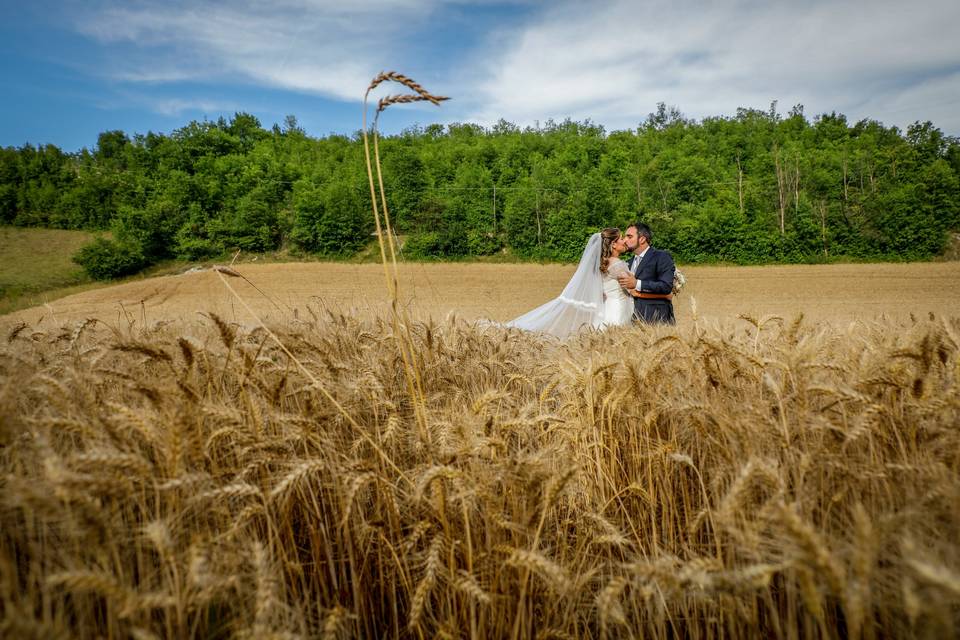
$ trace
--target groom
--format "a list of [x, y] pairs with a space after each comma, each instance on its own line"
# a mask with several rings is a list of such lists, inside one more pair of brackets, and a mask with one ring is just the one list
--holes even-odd
[[635, 254], [629, 265], [630, 273], [621, 274], [618, 279], [621, 286], [625, 288], [634, 296], [634, 319], [646, 323], [655, 323], [676, 324], [671, 299], [675, 269], [674, 261], [668, 252], [656, 249], [651, 246], [652, 232], [648, 226], [638, 222], [629, 226], [623, 236], [627, 250]]

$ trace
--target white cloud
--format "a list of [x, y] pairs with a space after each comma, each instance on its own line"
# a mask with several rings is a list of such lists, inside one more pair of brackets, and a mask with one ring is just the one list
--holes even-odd
[[307, 1], [210, 3], [195, 1], [109, 4], [94, 8], [80, 19], [77, 28], [83, 33], [109, 45], [120, 45], [128, 54], [114, 61], [106, 73], [115, 80], [134, 82], [201, 81], [235, 79], [268, 86], [318, 93], [340, 99], [356, 99], [383, 63], [391, 58], [391, 49], [397, 47], [403, 31], [428, 16], [434, 3], [427, 0], [367, 0], [357, 3]]
[[473, 40], [443, 33], [461, 26], [443, 19], [451, 5], [469, 16], [475, 2], [434, 0], [366, 0], [350, 3], [328, 0], [228, 1], [186, 0], [109, 1], [88, 7], [77, 28], [117, 53], [102, 72], [126, 84], [233, 82], [313, 93], [339, 100], [359, 100], [369, 79], [387, 65], [401, 71], [429, 68], [428, 77], [413, 74], [432, 89], [455, 98], [428, 118], [492, 123], [501, 118], [520, 124], [568, 117], [593, 120], [612, 128], [636, 127], [661, 101], [678, 107], [690, 117], [734, 114], [739, 106], [765, 109], [776, 99], [782, 111], [802, 102], [808, 115], [839, 110], [853, 120], [869, 117], [902, 127], [917, 119], [929, 119], [949, 133], [960, 134], [960, 40], [952, 33], [960, 22], [960, 4], [952, 0], [922, 0], [912, 5], [893, 0], [789, 2], [750, 0], [684, 2], [620, 0], [588, 3], [566, 0], [536, 6], [535, 11], [505, 12], [497, 27], [471, 51], [462, 50]]
[[250, 105], [242, 105], [229, 99], [213, 98], [200, 96], [180, 97], [161, 97], [153, 96], [134, 90], [125, 90], [109, 96], [101, 96], [94, 101], [97, 108], [106, 111], [121, 109], [134, 109], [151, 112], [163, 116], [173, 116], [178, 117], [184, 114], [200, 114], [211, 117], [241, 111], [255, 111]]
[[173, 98], [164, 100], [155, 101], [151, 103], [152, 109], [162, 115], [177, 116], [186, 112], [219, 113], [219, 112], [235, 110], [235, 106], [231, 105], [209, 100], [186, 100]]
[[891, 124], [896, 124], [905, 130], [907, 125], [915, 121], [930, 121], [950, 135], [960, 135], [960, 77], [960, 71], [924, 80], [894, 94], [871, 97], [857, 109], [872, 118]]
[[802, 102], [808, 114], [833, 111], [845, 112], [852, 120], [869, 117], [900, 125], [929, 117], [946, 130], [960, 133], [960, 117], [955, 105], [960, 96], [960, 40], [953, 31], [960, 20], [960, 3], [945, 1], [909, 5], [890, 1], [872, 2], [789, 3], [772, 2], [702, 3], [636, 2], [625, 0], [601, 4], [570, 3], [551, 8], [535, 23], [491, 37], [492, 46], [501, 52], [480, 65], [482, 80], [474, 97], [476, 119], [490, 123], [501, 117], [521, 124], [548, 118], [588, 118], [615, 127], [634, 127], [661, 101], [678, 106], [687, 115], [699, 117], [734, 113], [739, 106], [765, 108], [775, 99], [783, 110]]

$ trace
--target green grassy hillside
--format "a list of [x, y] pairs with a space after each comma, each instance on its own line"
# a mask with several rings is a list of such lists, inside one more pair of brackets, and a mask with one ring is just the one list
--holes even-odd
[[87, 283], [89, 279], [77, 265], [70, 260], [73, 254], [93, 237], [90, 232], [0, 226], [0, 314], [20, 307], [32, 299], [34, 305], [43, 302], [45, 292]]

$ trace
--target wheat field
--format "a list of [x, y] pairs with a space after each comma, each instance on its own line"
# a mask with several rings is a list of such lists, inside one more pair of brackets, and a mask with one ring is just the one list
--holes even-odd
[[[930, 263], [809, 265], [746, 267], [683, 266], [689, 283], [675, 303], [679, 325], [687, 326], [694, 316], [693, 301], [699, 318], [708, 322], [733, 322], [739, 315], [792, 317], [802, 312], [809, 321], [841, 324], [856, 320], [873, 320], [882, 315], [897, 322], [934, 313], [939, 316], [956, 315], [960, 304], [960, 262]], [[502, 321], [513, 318], [558, 295], [575, 269], [574, 265], [435, 263], [400, 263], [401, 303], [416, 315], [441, 319], [453, 314], [466, 320], [488, 319]], [[96, 317], [114, 325], [135, 321], [142, 327], [165, 321], [195, 323], [200, 312], [213, 312], [228, 321], [249, 325], [251, 317], [210, 269], [172, 276], [135, 280], [120, 285], [83, 292], [0, 317], [0, 323], [24, 321], [33, 326], [58, 326]], [[380, 264], [312, 263], [262, 264], [254, 262], [236, 266], [251, 282], [234, 281], [234, 286], [258, 317], [282, 324], [305, 312], [307, 304], [340, 312], [386, 316], [390, 304]]]
[[[431, 289], [406, 280], [410, 320], [395, 323], [374, 307], [334, 305], [335, 296], [294, 296], [255, 269], [241, 268], [267, 297], [237, 278], [229, 283], [269, 319], [261, 327], [223, 294], [215, 273], [204, 306], [180, 299], [197, 280], [131, 283], [160, 293], [152, 301], [116, 306], [136, 292], [117, 290], [98, 312], [69, 301], [3, 318], [0, 351], [0, 636], [14, 638], [485, 638], [954, 637], [960, 623], [960, 321], [938, 307], [918, 315], [805, 317], [783, 301], [808, 295], [798, 286], [731, 313], [703, 303], [757, 275], [748, 271], [700, 290], [697, 313], [679, 303], [681, 324], [674, 328], [620, 328], [560, 342], [472, 320], [508, 317], [551, 287], [520, 295], [530, 278], [470, 284], [466, 264], [460, 276]], [[453, 308], [469, 286], [490, 286], [493, 309], [424, 313], [424, 300], [443, 300]], [[928, 301], [945, 287], [927, 272], [915, 282], [934, 282]], [[330, 290], [350, 284], [343, 276], [328, 280]], [[895, 269], [874, 287], [897, 284]]]

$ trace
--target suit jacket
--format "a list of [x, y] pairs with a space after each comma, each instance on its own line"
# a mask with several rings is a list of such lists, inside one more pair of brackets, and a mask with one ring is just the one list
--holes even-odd
[[[669, 294], [672, 290], [675, 270], [675, 265], [671, 253], [650, 247], [638, 264], [634, 265], [633, 274], [641, 283], [641, 293]], [[665, 322], [671, 324], [675, 323], [672, 304], [671, 300], [634, 298], [635, 318], [647, 322]]]

